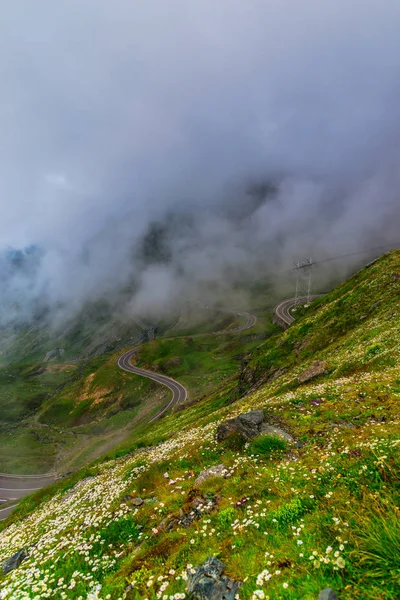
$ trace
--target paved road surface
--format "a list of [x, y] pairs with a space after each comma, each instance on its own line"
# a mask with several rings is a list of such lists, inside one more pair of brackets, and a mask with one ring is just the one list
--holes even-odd
[[245, 331], [251, 328], [256, 324], [257, 320], [256, 316], [249, 314], [251, 313], [245, 312], [231, 311], [229, 312], [234, 312], [235, 315], [246, 318], [246, 322], [245, 324], [234, 329], [229, 330], [220, 332], [216, 332], [216, 335], [226, 333], [237, 333]]
[[[172, 392], [172, 397], [167, 405], [148, 422], [153, 422], [160, 418], [169, 409], [173, 406], [185, 401], [189, 394], [187, 389], [183, 385], [169, 377], [133, 366], [131, 360], [140, 347], [139, 346], [126, 352], [118, 359], [117, 363], [120, 368], [128, 372], [143, 376], [168, 387]], [[214, 332], [215, 335], [230, 333], [237, 333], [245, 331], [253, 327], [257, 320], [255, 316], [246, 312], [230, 311], [238, 316], [246, 318], [246, 321], [243, 325], [231, 330], [218, 332]]]
[[[39, 489], [56, 481], [56, 476], [53, 474], [37, 476], [21, 476], [4, 474], [0, 474], [0, 504], [12, 500], [17, 500]], [[17, 503], [0, 510], [0, 520], [5, 519], [10, 514]]]
[[[296, 300], [292, 298], [293, 299], [288, 299], [281, 302], [275, 307], [274, 311], [276, 319], [283, 328], [287, 328], [289, 326], [294, 322], [295, 318], [289, 311], [296, 305]], [[298, 298], [298, 302], [303, 302], [307, 301], [307, 297]], [[311, 301], [319, 297], [321, 295], [315, 295], [310, 297]]]
[[143, 376], [163, 385], [169, 388], [172, 392], [172, 397], [169, 403], [156, 415], [148, 422], [150, 423], [161, 417], [168, 409], [177, 404], [185, 401], [188, 396], [188, 391], [183, 385], [169, 377], [133, 366], [131, 360], [135, 353], [138, 351], [139, 347], [133, 349], [126, 352], [118, 359], [117, 363], [120, 368], [128, 372]]

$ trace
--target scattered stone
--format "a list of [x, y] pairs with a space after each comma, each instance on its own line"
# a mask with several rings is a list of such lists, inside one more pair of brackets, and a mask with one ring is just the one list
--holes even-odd
[[292, 436], [280, 428], [275, 426], [273, 426], [266, 424], [262, 424], [260, 433], [262, 434], [269, 435], [274, 435], [282, 438], [286, 441], [288, 442], [292, 442], [294, 441]]
[[320, 592], [318, 598], [318, 600], [339, 600], [339, 599], [335, 592], [330, 588], [326, 588]]
[[264, 418], [264, 414], [262, 410], [254, 410], [236, 417], [228, 420], [217, 427], [216, 438], [218, 442], [225, 440], [228, 436], [236, 432], [244, 437], [247, 440], [259, 435]]
[[131, 495], [127, 495], [122, 498], [122, 502], [129, 504], [133, 506], [138, 507], [142, 506], [144, 504], [144, 500], [143, 499], [139, 497], [135, 497]]
[[323, 361], [316, 361], [305, 370], [298, 378], [298, 382], [301, 384], [311, 380], [319, 376], [327, 373], [327, 363]]
[[382, 302], [382, 300], [380, 300], [376, 302], [370, 307], [368, 312], [370, 313], [374, 311], [376, 307], [377, 308]]
[[209, 513], [214, 510], [218, 503], [218, 496], [212, 496], [208, 498], [201, 496], [196, 496], [187, 507], [183, 507], [180, 512], [180, 517], [178, 521], [178, 525], [184, 528], [189, 528], [194, 521], [198, 520], [203, 517], [205, 513]]
[[220, 498], [214, 495], [207, 497], [199, 493], [199, 490], [193, 489], [189, 494], [188, 501], [180, 510], [178, 515], [174, 516], [172, 519], [168, 517], [161, 522], [157, 527], [157, 531], [170, 531], [182, 527], [186, 529], [190, 527], [192, 523], [198, 520], [215, 509], [218, 504]]
[[194, 573], [190, 573], [188, 577], [187, 591], [192, 594], [194, 599], [199, 600], [234, 600], [236, 595], [241, 587], [242, 583], [223, 575], [226, 566], [220, 561], [213, 557], [208, 557], [203, 565], [194, 569]]
[[18, 551], [13, 555], [5, 560], [2, 565], [2, 569], [4, 574], [6, 574], [17, 568], [28, 556], [28, 554], [25, 548]]
[[201, 485], [205, 481], [211, 478], [219, 477], [223, 477], [226, 475], [227, 471], [223, 464], [219, 464], [208, 469], [202, 471], [197, 478], [194, 483], [195, 486]]

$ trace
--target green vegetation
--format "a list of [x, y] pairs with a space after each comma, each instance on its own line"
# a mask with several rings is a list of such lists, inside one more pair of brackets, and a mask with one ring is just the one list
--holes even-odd
[[254, 439], [249, 446], [249, 452], [253, 454], [264, 456], [268, 456], [277, 451], [283, 451], [287, 449], [287, 444], [284, 439], [278, 436], [274, 435], [264, 435]]
[[[104, 352], [104, 347], [112, 347], [113, 343], [103, 345], [97, 342], [107, 333], [114, 339], [115, 331], [111, 334], [107, 318], [111, 316], [106, 304], [96, 303], [86, 309], [73, 327], [67, 328], [62, 339], [69, 351], [59, 357], [43, 363], [43, 358], [50, 346], [49, 339], [37, 329], [22, 330], [14, 343], [8, 346], [10, 357], [19, 351], [25, 363], [0, 367], [0, 381], [3, 385], [3, 411], [0, 423], [0, 471], [16, 473], [41, 473], [54, 469], [61, 473], [77, 469], [100, 456], [126, 439], [136, 438], [149, 419], [159, 411], [161, 406], [169, 401], [169, 391], [147, 379], [130, 375], [115, 367], [123, 348], [115, 352]], [[186, 337], [170, 328], [167, 337], [173, 332], [182, 337], [162, 339], [144, 344], [136, 360], [142, 366], [180, 379], [188, 387], [190, 394], [188, 403], [193, 403], [231, 382], [232, 393], [220, 400], [221, 405], [231, 402], [239, 395], [238, 376], [243, 355], [257, 345], [260, 340], [253, 335], [205, 335]], [[195, 307], [185, 313], [185, 319], [179, 323], [187, 329], [195, 330], [196, 325], [213, 330], [236, 327], [244, 321], [221, 311]], [[103, 350], [102, 354], [91, 356], [72, 363], [68, 362], [69, 357], [78, 352], [79, 347], [89, 352]], [[264, 339], [274, 327], [262, 318], [257, 327]], [[39, 350], [31, 351], [39, 345], [40, 351], [40, 365], [34, 362], [39, 355]], [[168, 329], [169, 324], [158, 324], [161, 331]], [[119, 342], [133, 332], [128, 328]], [[119, 327], [115, 323], [117, 334], [122, 335]]]
[[[44, 598], [124, 598], [131, 600], [184, 597], [188, 572], [211, 555], [225, 562], [228, 575], [243, 582], [239, 599], [315, 600], [321, 588], [332, 587], [342, 599], [397, 600], [399, 587], [400, 489], [400, 251], [390, 253], [302, 311], [298, 320], [286, 331], [260, 341], [239, 335], [239, 340], [211, 337], [156, 341], [143, 348], [138, 359], [143, 366], [162, 369], [191, 384], [196, 402], [152, 424], [142, 423], [123, 443], [86, 469], [23, 501], [18, 509], [4, 524], [0, 544], [0, 561], [24, 546], [35, 548], [17, 570], [3, 578], [3, 596], [18, 600], [28, 596]], [[245, 445], [233, 438], [219, 445], [214, 437], [219, 422], [253, 409], [263, 409], [268, 423], [290, 433], [295, 441], [289, 444], [276, 437], [262, 436]], [[226, 476], [212, 477], [200, 484], [194, 484], [202, 470], [223, 464]], [[111, 356], [99, 364], [99, 388], [107, 388]], [[317, 361], [326, 365], [321, 373], [307, 380], [300, 376]], [[131, 504], [139, 495], [144, 503]]]

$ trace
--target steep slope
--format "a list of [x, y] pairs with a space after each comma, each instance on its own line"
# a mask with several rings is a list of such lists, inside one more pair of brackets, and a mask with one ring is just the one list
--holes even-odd
[[[297, 321], [286, 331], [264, 341], [246, 357], [240, 379], [231, 380], [196, 404], [142, 429], [136, 439], [85, 470], [25, 500], [3, 526], [0, 542], [1, 560], [26, 546], [30, 556], [12, 573], [3, 577], [2, 598], [190, 598], [186, 586], [194, 566], [202, 564], [208, 556], [218, 557], [226, 566], [227, 575], [242, 582], [239, 598], [316, 599], [321, 588], [332, 587], [341, 598], [397, 599], [400, 582], [400, 492], [399, 415], [400, 387], [400, 251], [388, 254], [307, 308], [297, 310]], [[216, 430], [226, 419], [260, 408], [269, 424], [291, 434], [293, 443], [266, 434], [247, 443], [237, 434], [217, 443]], [[201, 471], [223, 464], [224, 475], [195, 482]]]

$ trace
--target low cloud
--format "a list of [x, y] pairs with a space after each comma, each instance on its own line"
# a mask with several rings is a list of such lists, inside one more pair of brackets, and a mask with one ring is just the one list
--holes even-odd
[[[2, 84], [0, 163], [1, 222], [3, 322], [20, 314], [30, 319], [42, 302], [60, 319], [75, 313], [86, 301], [104, 297], [125, 305], [132, 313], [146, 311], [153, 314], [213, 288], [219, 299], [236, 277], [254, 277], [289, 268], [294, 258], [309, 254], [321, 258], [396, 240], [400, 220], [398, 167], [400, 154], [400, 55], [399, 48], [400, 4], [395, 0], [387, 0], [384, 7], [373, 1], [336, 2], [322, 8], [320, 1], [237, 0], [133, 3], [124, 0], [57, 3], [41, 0], [30, 7], [18, 1], [4, 8], [1, 29], [0, 75]], [[25, 253], [23, 268], [14, 261], [10, 248], [32, 248]], [[150, 239], [155, 227], [160, 240]]]

